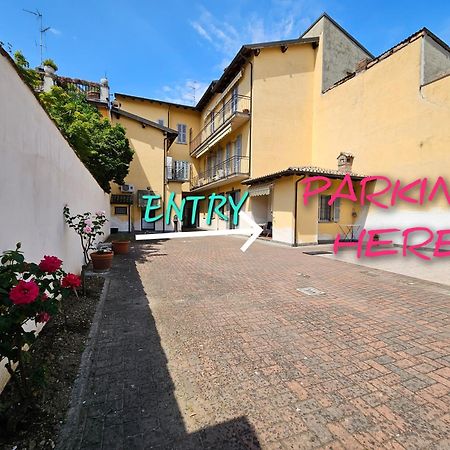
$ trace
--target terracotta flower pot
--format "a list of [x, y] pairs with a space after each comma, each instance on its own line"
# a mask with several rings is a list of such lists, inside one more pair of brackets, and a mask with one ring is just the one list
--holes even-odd
[[125, 254], [129, 252], [129, 249], [130, 241], [113, 241], [112, 243], [112, 247], [114, 254]]
[[90, 254], [90, 256], [92, 261], [94, 272], [102, 272], [110, 270], [110, 269], [112, 265], [113, 256], [113, 252], [94, 252]]

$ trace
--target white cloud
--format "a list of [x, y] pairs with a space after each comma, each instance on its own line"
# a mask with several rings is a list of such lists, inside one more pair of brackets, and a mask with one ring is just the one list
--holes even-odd
[[208, 87], [208, 83], [201, 82], [192, 80], [187, 80], [183, 82], [176, 84], [172, 86], [165, 85], [162, 89], [162, 100], [171, 102], [176, 103], [190, 105], [195, 105], [199, 100], [207, 88]]
[[200, 36], [204, 38], [210, 42], [213, 42], [211, 37], [205, 29], [197, 22], [191, 22], [191, 26], [197, 31]]
[[63, 33], [59, 30], [55, 28], [51, 27], [50, 29], [49, 27], [49, 31], [53, 34], [58, 36], [62, 34]]
[[[192, 27], [205, 42], [221, 54], [222, 62], [215, 67], [222, 68], [226, 67], [242, 45], [251, 43], [272, 41], [295, 38], [320, 14], [321, 2], [310, 2], [303, 0], [271, 0], [270, 6], [263, 12], [249, 12], [242, 14], [240, 19], [228, 19], [215, 16], [203, 6], [199, 6], [200, 13], [196, 20], [189, 23]], [[227, 62], [222, 61], [225, 56]]]

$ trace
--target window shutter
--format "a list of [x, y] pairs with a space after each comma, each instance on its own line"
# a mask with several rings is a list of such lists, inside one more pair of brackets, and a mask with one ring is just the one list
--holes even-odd
[[333, 213], [333, 218], [334, 222], [339, 222], [340, 220], [340, 212], [341, 200], [340, 198], [336, 198], [333, 204], [334, 208]]
[[189, 178], [189, 162], [187, 161], [181, 161], [182, 165], [182, 167], [183, 179], [188, 180]]
[[177, 128], [178, 134], [177, 142], [185, 144], [187, 141], [187, 125], [185, 124], [177, 124]]
[[240, 134], [236, 139], [236, 156], [242, 156], [242, 137]]
[[172, 157], [167, 156], [166, 159], [166, 175], [168, 180], [170, 180], [172, 179], [173, 169], [172, 171], [173, 164]]

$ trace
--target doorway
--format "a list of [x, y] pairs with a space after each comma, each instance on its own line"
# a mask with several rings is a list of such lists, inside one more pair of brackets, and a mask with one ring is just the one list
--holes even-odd
[[[149, 222], [145, 221], [145, 214], [146, 208], [141, 208], [141, 231], [155, 231], [155, 222]], [[154, 218], [156, 213], [155, 210], [150, 210], [149, 214], [150, 218]]]

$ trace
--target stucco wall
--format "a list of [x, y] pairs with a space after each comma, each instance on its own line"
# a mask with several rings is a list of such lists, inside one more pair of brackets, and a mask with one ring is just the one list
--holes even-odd
[[0, 146], [1, 157], [0, 172], [1, 185], [0, 194], [0, 203], [2, 211], [2, 219], [0, 223], [0, 251], [11, 249], [20, 241], [27, 259], [38, 262], [44, 254], [56, 255], [64, 261], [64, 268], [69, 271], [80, 272], [82, 261], [82, 254], [78, 236], [64, 223], [63, 208], [67, 203], [74, 213], [103, 210], [109, 215], [109, 196], [105, 194], [65, 140], [55, 125], [47, 115], [33, 94], [17, 74], [10, 61], [3, 54], [0, 58]]
[[450, 53], [429, 36], [425, 36], [423, 40], [423, 69], [422, 84], [430, 83], [438, 78], [450, 73]]
[[[314, 117], [313, 150], [313, 165], [334, 169], [339, 151], [349, 151], [355, 155], [353, 171], [367, 175], [382, 175], [401, 180], [405, 183], [426, 177], [432, 182], [442, 175], [448, 179], [446, 168], [450, 166], [450, 135], [447, 130], [450, 119], [450, 108], [448, 92], [450, 84], [450, 76], [420, 88], [423, 59], [421, 39], [417, 39], [384, 60], [324, 94], [316, 92]], [[441, 195], [430, 207], [401, 204], [397, 207], [385, 210], [371, 206], [365, 224], [366, 228], [427, 226], [433, 229], [445, 228], [450, 218], [447, 204]]]
[[370, 55], [361, 48], [326, 17], [324, 17], [301, 37], [305, 38], [314, 37], [320, 37], [323, 44], [323, 61], [322, 90], [326, 90], [336, 82], [348, 75], [348, 72], [354, 72], [358, 62], [365, 58], [370, 58]]

